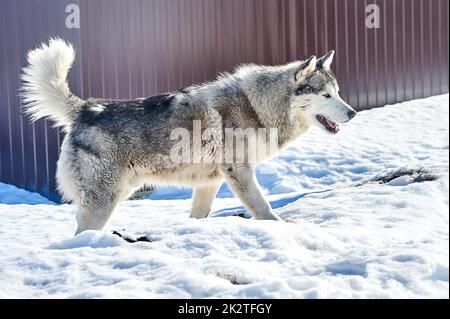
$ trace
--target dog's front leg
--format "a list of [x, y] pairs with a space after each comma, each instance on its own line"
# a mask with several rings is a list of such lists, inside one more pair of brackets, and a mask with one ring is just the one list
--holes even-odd
[[219, 189], [223, 182], [224, 181], [214, 182], [207, 186], [199, 186], [194, 189], [193, 196], [193, 200], [191, 214], [191, 218], [203, 218], [207, 217], [211, 209], [212, 203]]
[[273, 213], [269, 203], [264, 198], [261, 192], [252, 167], [245, 164], [234, 164], [232, 165], [225, 165], [223, 169], [226, 181], [232, 190], [256, 219], [267, 220], [280, 220], [282, 219]]

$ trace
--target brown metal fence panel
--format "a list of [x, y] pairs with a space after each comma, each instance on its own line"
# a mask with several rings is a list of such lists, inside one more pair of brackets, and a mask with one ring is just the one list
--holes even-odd
[[[219, 72], [230, 71], [240, 63], [278, 64], [325, 53], [331, 49], [337, 50], [333, 67], [338, 77], [343, 96], [351, 105], [360, 110], [406, 100], [448, 92], [448, 0], [126, 0], [3, 0], [0, 6], [0, 78], [0, 179], [51, 196], [55, 195], [54, 171], [61, 135], [43, 120], [31, 125], [21, 114], [17, 96], [18, 74], [25, 61], [25, 51], [50, 36], [59, 35], [73, 42], [79, 51], [79, 60], [71, 74], [71, 88], [83, 97], [134, 98], [178, 89], [184, 86], [214, 79]], [[66, 6], [70, 3], [79, 4], [81, 11], [81, 29], [67, 29], [64, 24]], [[367, 28], [365, 8], [370, 4], [376, 4], [380, 9], [380, 28]]]
[[[61, 138], [60, 132], [56, 130], [45, 120], [40, 120], [33, 124], [22, 114], [18, 96], [19, 78], [20, 70], [26, 64], [25, 57], [26, 51], [52, 36], [60, 36], [72, 42], [80, 50], [80, 36], [79, 29], [66, 29], [65, 24], [66, 15], [65, 10], [67, 3], [78, 3], [78, 0], [26, 0], [0, 2], [0, 180], [7, 183], [11, 183], [27, 189], [41, 193], [57, 201], [59, 197], [55, 189], [55, 174]], [[77, 94], [82, 94], [81, 64], [78, 62], [73, 69], [70, 78], [71, 87]]]
[[[312, 54], [322, 54], [331, 49], [336, 49], [336, 59], [333, 66], [337, 74], [345, 98], [359, 110], [448, 91], [448, 1], [444, 0], [210, 0], [98, 0], [92, 1], [82, 0], [82, 30], [84, 89], [86, 96], [130, 98], [173, 90], [189, 84], [211, 80], [221, 71], [231, 71], [237, 64], [250, 62], [266, 64], [278, 64], [307, 57]], [[372, 2], [380, 7], [381, 27], [369, 29], [365, 25], [365, 7]]]

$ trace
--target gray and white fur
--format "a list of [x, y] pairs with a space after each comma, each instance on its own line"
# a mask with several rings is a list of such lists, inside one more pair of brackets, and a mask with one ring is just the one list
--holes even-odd
[[[338, 96], [339, 89], [335, 76], [329, 68], [335, 52], [331, 51], [320, 59], [313, 56], [305, 61], [298, 61], [279, 66], [242, 65], [232, 73], [221, 74], [215, 81], [189, 87], [176, 92], [128, 101], [97, 99], [83, 100], [70, 92], [66, 78], [75, 58], [73, 46], [57, 37], [28, 53], [28, 66], [23, 69], [21, 95], [25, 112], [34, 120], [47, 117], [66, 131], [57, 168], [57, 183], [64, 200], [77, 204], [77, 233], [90, 229], [99, 230], [103, 228], [117, 205], [128, 198], [135, 190], [144, 184], [194, 187], [191, 217], [204, 219], [210, 211], [212, 203], [222, 183], [226, 181], [232, 190], [256, 219], [279, 220], [262, 194], [254, 173], [254, 163], [175, 163], [170, 160], [170, 150], [176, 141], [170, 138], [171, 131], [180, 127], [192, 130], [193, 120], [201, 120], [202, 129], [246, 128], [278, 128], [278, 149], [283, 148], [314, 124], [328, 132], [337, 133], [338, 123], [348, 122], [357, 113]], [[213, 148], [213, 152], [224, 152], [217, 140], [217, 148]], [[204, 153], [201, 158], [215, 155]], [[275, 154], [267, 154], [261, 161]]]

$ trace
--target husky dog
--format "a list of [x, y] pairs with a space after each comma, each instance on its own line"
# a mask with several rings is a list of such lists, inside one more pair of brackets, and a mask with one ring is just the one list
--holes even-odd
[[[171, 137], [171, 132], [177, 128], [193, 129], [193, 121], [200, 120], [202, 128], [220, 130], [227, 128], [277, 128], [277, 143], [280, 150], [314, 125], [332, 134], [339, 132], [338, 123], [349, 122], [356, 114], [355, 110], [340, 98], [336, 79], [330, 67], [334, 54], [334, 50], [317, 59], [314, 55], [304, 61], [298, 61], [279, 66], [242, 65], [232, 73], [221, 74], [215, 81], [182, 89], [176, 92], [128, 101], [97, 99], [84, 100], [70, 92], [66, 78], [76, 56], [71, 43], [55, 38], [28, 53], [28, 66], [23, 69], [21, 95], [25, 112], [34, 120], [47, 117], [66, 132], [62, 147], [57, 169], [58, 188], [65, 200], [74, 202], [78, 207], [76, 218], [78, 223], [77, 234], [88, 229], [99, 230], [103, 228], [116, 206], [144, 184], [186, 186], [194, 188], [191, 218], [205, 218], [210, 211], [212, 203], [222, 183], [226, 181], [232, 190], [256, 219], [280, 220], [262, 195], [254, 173], [254, 163], [246, 162], [242, 163], [224, 162], [179, 163], [171, 160], [170, 151], [176, 142]], [[202, 157], [207, 157], [223, 151], [218, 140], [217, 147], [210, 148]], [[257, 158], [259, 162], [275, 154], [269, 154], [264, 158]]]

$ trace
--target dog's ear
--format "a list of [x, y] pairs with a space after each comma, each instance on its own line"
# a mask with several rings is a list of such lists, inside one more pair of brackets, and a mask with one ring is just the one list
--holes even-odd
[[293, 77], [294, 83], [296, 83], [301, 82], [306, 76], [315, 71], [316, 67], [316, 60], [317, 60], [315, 55], [312, 55], [312, 56], [302, 63], [295, 72], [294, 75], [294, 79]]
[[332, 50], [322, 57], [318, 59], [317, 58], [316, 65], [317, 69], [328, 69], [329, 71], [334, 55], [335, 51], [333, 50]]

